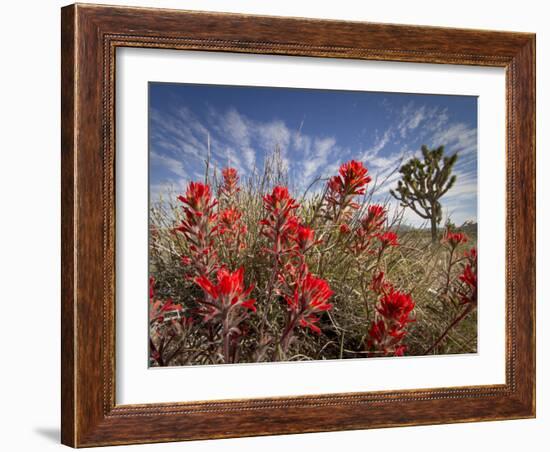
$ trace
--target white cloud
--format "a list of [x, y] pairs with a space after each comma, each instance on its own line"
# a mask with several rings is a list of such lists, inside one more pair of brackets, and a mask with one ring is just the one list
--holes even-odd
[[312, 177], [319, 176], [319, 170], [326, 165], [329, 155], [338, 152], [335, 148], [336, 143], [336, 139], [332, 137], [327, 138], [315, 138], [313, 142], [313, 156], [305, 160], [303, 164], [304, 170], [302, 177], [303, 181], [308, 181]]
[[263, 150], [267, 152], [273, 152], [278, 146], [280, 149], [284, 156], [285, 155], [290, 142], [291, 134], [285, 123], [280, 120], [273, 120], [273, 121], [261, 123], [257, 123], [255, 127], [255, 132], [256, 138]]
[[152, 109], [150, 119], [154, 126], [152, 129], [153, 133], [152, 137], [156, 144], [171, 152], [174, 156], [183, 157], [188, 157], [203, 158], [206, 152], [207, 135], [207, 131], [201, 123], [196, 120], [191, 112], [184, 108], [172, 115], [162, 114], [157, 110]]
[[365, 150], [361, 158], [364, 161], [368, 162], [376, 157], [381, 150], [385, 148], [385, 146], [389, 143], [392, 133], [391, 128], [388, 128], [381, 137], [376, 140], [373, 146]]
[[401, 138], [405, 138], [409, 131], [416, 129], [424, 120], [427, 114], [427, 110], [425, 106], [416, 106], [414, 102], [411, 101], [402, 108], [401, 114], [401, 118], [397, 128]]
[[187, 178], [188, 176], [186, 171], [181, 160], [178, 160], [156, 152], [151, 150], [150, 154], [151, 162], [154, 164], [158, 164], [163, 166], [171, 172], [176, 175], [182, 178]]
[[435, 132], [431, 139], [434, 146], [445, 145], [448, 151], [456, 151], [463, 154], [471, 153], [477, 151], [477, 128], [471, 128], [463, 123], [455, 123], [450, 126], [441, 128]]

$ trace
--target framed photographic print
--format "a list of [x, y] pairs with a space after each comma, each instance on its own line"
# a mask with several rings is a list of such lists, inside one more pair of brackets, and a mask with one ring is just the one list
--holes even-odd
[[535, 38], [533, 34], [85, 5], [62, 8], [62, 443], [77, 447], [534, 417], [535, 410]]

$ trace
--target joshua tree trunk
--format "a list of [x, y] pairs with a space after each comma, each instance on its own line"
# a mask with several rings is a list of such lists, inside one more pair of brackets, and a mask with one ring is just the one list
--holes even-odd
[[432, 244], [435, 244], [437, 241], [438, 236], [437, 231], [437, 222], [436, 218], [432, 217], [430, 220], [431, 224], [431, 236]]

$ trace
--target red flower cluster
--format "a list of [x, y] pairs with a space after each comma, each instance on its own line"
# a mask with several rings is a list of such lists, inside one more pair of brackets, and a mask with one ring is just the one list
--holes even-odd
[[380, 229], [384, 223], [386, 219], [386, 212], [383, 206], [377, 204], [368, 206], [367, 214], [361, 221], [361, 225], [365, 232], [369, 233], [373, 233]]
[[388, 231], [378, 235], [378, 238], [381, 244], [381, 249], [385, 249], [389, 246], [399, 246], [397, 234], [392, 231]]
[[286, 352], [296, 326], [306, 327], [318, 333], [322, 332], [317, 324], [319, 320], [318, 314], [332, 308], [332, 304], [326, 303], [332, 294], [327, 282], [310, 273], [306, 262], [305, 253], [321, 242], [315, 240], [315, 230], [304, 225], [294, 212], [299, 206], [289, 193], [287, 187], [278, 186], [273, 189], [272, 193], [263, 196], [264, 206], [268, 215], [259, 223], [263, 226], [262, 233], [268, 240], [271, 246], [268, 250], [274, 257], [274, 263], [272, 285], [274, 292], [280, 295], [286, 300], [289, 313], [286, 326], [279, 341], [284, 352]]
[[353, 160], [340, 165], [339, 175], [331, 177], [327, 184], [327, 190], [325, 196], [326, 204], [324, 208], [326, 217], [336, 223], [344, 223], [350, 218], [352, 211], [357, 209], [359, 205], [353, 201], [354, 196], [366, 193], [365, 186], [371, 181], [371, 177], [367, 175], [368, 171], [361, 162]]
[[196, 300], [199, 307], [198, 312], [205, 322], [217, 322], [220, 326], [224, 362], [231, 362], [237, 343], [236, 337], [244, 333], [238, 327], [247, 317], [246, 311], [255, 311], [255, 299], [249, 297], [253, 289], [252, 285], [245, 289], [244, 284], [244, 267], [232, 272], [219, 264], [219, 257], [216, 251], [223, 242], [230, 257], [245, 247], [246, 226], [242, 220], [242, 213], [238, 210], [235, 198], [240, 189], [238, 185], [239, 177], [235, 168], [226, 168], [222, 171], [223, 181], [218, 191], [223, 210], [218, 205], [218, 214], [214, 210], [218, 203], [212, 196], [208, 185], [197, 182], [190, 182], [185, 195], [177, 197], [183, 204], [185, 218], [176, 229], [184, 235], [191, 255], [181, 257], [183, 266], [191, 266], [194, 276], [192, 280], [204, 291], [204, 298]]
[[219, 219], [218, 234], [223, 239], [226, 246], [233, 252], [244, 249], [246, 247], [245, 238], [247, 231], [247, 226], [243, 223], [241, 212], [235, 208], [228, 207], [219, 214]]
[[187, 188], [186, 195], [177, 197], [183, 204], [183, 208], [185, 216], [180, 225], [175, 230], [183, 233], [189, 244], [189, 249], [191, 253], [191, 257], [186, 256], [182, 258], [182, 264], [193, 264], [196, 275], [209, 275], [217, 269], [217, 256], [214, 246], [214, 239], [217, 233], [217, 229], [216, 220], [217, 216], [214, 211], [217, 201], [212, 198], [209, 186], [198, 182], [190, 182]]
[[459, 276], [460, 283], [455, 291], [459, 299], [462, 304], [468, 304], [477, 305], [477, 250], [475, 247], [465, 253], [466, 262], [463, 266], [462, 272]]
[[[386, 211], [381, 205], [370, 205], [367, 210], [367, 213], [360, 221], [359, 227], [354, 232], [353, 241], [350, 246], [350, 247], [356, 256], [370, 249], [373, 238], [379, 234], [386, 219]], [[349, 227], [345, 225], [350, 232]], [[342, 231], [342, 227], [340, 227], [341, 233]]]
[[201, 312], [206, 320], [210, 320], [219, 316], [226, 317], [229, 312], [238, 308], [245, 308], [256, 312], [255, 304], [256, 300], [248, 298], [254, 287], [253, 284], [245, 289], [244, 280], [244, 268], [242, 267], [234, 272], [230, 272], [225, 268], [221, 267], [217, 273], [217, 284], [212, 283], [206, 276], [200, 276], [195, 278], [195, 282], [200, 286], [206, 295], [206, 298], [199, 302], [204, 305]]
[[459, 232], [454, 232], [449, 228], [448, 228], [445, 233], [443, 237], [443, 241], [444, 243], [448, 243], [453, 249], [457, 247], [459, 244], [465, 243], [469, 240], [466, 234]]
[[255, 299], [249, 297], [254, 287], [253, 284], [245, 289], [244, 280], [244, 267], [239, 268], [236, 272], [230, 272], [222, 266], [217, 273], [217, 285], [204, 276], [195, 277], [195, 282], [201, 287], [205, 295], [205, 299], [198, 301], [201, 306], [200, 313], [206, 321], [215, 321], [221, 325], [221, 333], [224, 362], [229, 363], [234, 361], [238, 342], [238, 337], [246, 333], [239, 327], [241, 322], [247, 318], [247, 313], [242, 308], [256, 312]]
[[381, 294], [376, 310], [378, 315], [378, 319], [372, 322], [368, 333], [370, 337], [366, 344], [369, 348], [374, 350], [374, 353], [381, 353], [385, 356], [392, 354], [395, 356], [402, 356], [406, 350], [406, 346], [401, 343], [407, 332], [405, 327], [415, 320], [410, 316], [416, 304], [412, 299], [411, 295], [395, 290], [391, 284], [383, 280], [383, 273], [379, 273], [372, 281], [371, 286], [376, 293]]
[[291, 240], [300, 224], [293, 212], [300, 206], [296, 202], [290, 195], [287, 187], [277, 186], [273, 189], [271, 194], [266, 194], [263, 198], [264, 206], [267, 212], [267, 217], [260, 221], [262, 227], [262, 234], [269, 239], [273, 246], [269, 251], [275, 255], [277, 260], [292, 248], [292, 244]]
[[406, 324], [413, 321], [409, 316], [414, 308], [415, 304], [410, 295], [391, 288], [388, 293], [384, 294], [381, 298], [379, 304], [376, 308], [379, 314], [385, 318], [391, 320], [393, 324], [394, 330], [397, 329], [401, 330]]
[[320, 243], [320, 241], [315, 241], [315, 231], [308, 227], [299, 224], [295, 231], [295, 234], [293, 238], [296, 244], [296, 250], [302, 254], [308, 251], [311, 247]]
[[393, 289], [392, 284], [384, 279], [384, 271], [380, 271], [373, 276], [370, 284], [369, 288], [378, 295], [385, 295], [389, 291]]
[[296, 202], [290, 195], [287, 187], [281, 186], [275, 186], [271, 194], [266, 194], [263, 198], [265, 208], [274, 216], [279, 217], [288, 218], [293, 210], [297, 209], [299, 206]]
[[222, 175], [223, 181], [218, 190], [218, 196], [221, 201], [226, 200], [232, 202], [237, 194], [240, 190], [238, 186], [239, 177], [236, 168], [227, 167], [222, 170]]
[[242, 214], [237, 207], [236, 200], [237, 193], [241, 190], [238, 185], [239, 177], [236, 168], [223, 168], [222, 175], [223, 180], [218, 189], [218, 194], [221, 208], [218, 217], [218, 233], [229, 253], [234, 255], [246, 248], [246, 243], [245, 239], [247, 231], [247, 227], [242, 220]]
[[321, 331], [316, 324], [319, 320], [317, 314], [332, 309], [332, 305], [328, 301], [333, 293], [328, 284], [325, 280], [316, 277], [308, 272], [299, 286], [296, 287], [292, 296], [286, 296], [285, 299], [291, 313], [291, 318], [289, 323], [294, 325], [297, 321], [300, 326], [308, 328], [320, 335]]
[[365, 193], [365, 185], [371, 181], [371, 177], [367, 175], [368, 171], [362, 163], [351, 159], [351, 161], [344, 163], [339, 170], [340, 179], [342, 186], [347, 192], [347, 194], [360, 195]]

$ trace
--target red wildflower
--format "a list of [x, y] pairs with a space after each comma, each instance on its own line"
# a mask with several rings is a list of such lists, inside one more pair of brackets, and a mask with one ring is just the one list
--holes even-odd
[[368, 212], [366, 216], [365, 215], [361, 221], [361, 225], [364, 230], [368, 234], [372, 233], [380, 228], [384, 222], [386, 218], [386, 212], [384, 208], [380, 205], [370, 205], [368, 208]]
[[290, 195], [287, 187], [283, 186], [275, 186], [271, 194], [266, 194], [263, 198], [265, 208], [271, 213], [277, 215], [288, 216], [291, 211], [299, 207], [299, 206], [295, 201]]
[[464, 253], [466, 260], [467, 261], [462, 263], [462, 271], [458, 277], [458, 281], [454, 282], [453, 292], [462, 304], [470, 304], [474, 305], [477, 304], [477, 251], [476, 247], [474, 247]]
[[465, 266], [462, 273], [459, 277], [460, 281], [464, 283], [462, 288], [458, 289], [458, 293], [463, 304], [469, 303], [476, 304], [477, 302], [477, 271], [475, 267], [468, 263]]
[[195, 266], [194, 270], [197, 275], [210, 275], [217, 267], [217, 256], [213, 247], [214, 243], [214, 238], [217, 232], [216, 217], [214, 210], [217, 201], [212, 198], [209, 186], [198, 182], [190, 182], [186, 191], [186, 196], [179, 196], [178, 198], [183, 204], [183, 208], [185, 216], [180, 225], [174, 229], [180, 232], [185, 236], [189, 244], [189, 249], [191, 256], [182, 259], [182, 263], [191, 263]]
[[384, 249], [388, 247], [389, 246], [399, 246], [397, 234], [392, 231], [388, 231], [378, 235], [378, 239], [380, 240], [381, 244], [381, 248]]
[[394, 356], [403, 356], [407, 348], [407, 346], [405, 345], [400, 345], [396, 347], [394, 352]]
[[217, 284], [212, 283], [206, 276], [200, 276], [195, 279], [196, 284], [199, 285], [207, 296], [206, 300], [202, 301], [204, 307], [202, 313], [207, 321], [219, 315], [225, 316], [231, 310], [241, 307], [256, 311], [254, 304], [256, 300], [248, 298], [254, 286], [252, 285], [245, 289], [244, 282], [244, 268], [242, 267], [232, 273], [224, 268], [220, 268], [217, 274]]
[[370, 289], [379, 295], [384, 294], [393, 289], [393, 285], [389, 282], [384, 279], [384, 272], [380, 271], [375, 275], [373, 275], [370, 286]]
[[186, 191], [186, 196], [178, 196], [178, 199], [187, 206], [184, 210], [186, 211], [190, 209], [194, 210], [196, 214], [201, 215], [208, 209], [217, 203], [211, 199], [211, 193], [209, 185], [206, 185], [200, 182], [190, 182]]
[[299, 225], [296, 229], [295, 239], [298, 249], [302, 252], [306, 251], [317, 242], [315, 242], [315, 231], [312, 229], [305, 226]]
[[373, 252], [373, 250], [370, 250], [373, 239], [381, 228], [386, 219], [386, 213], [383, 207], [379, 205], [370, 205], [367, 210], [367, 214], [361, 219], [359, 227], [354, 231], [354, 235], [350, 247], [351, 251], [357, 256], [366, 251]]
[[343, 222], [347, 220], [351, 217], [351, 211], [359, 208], [359, 205], [353, 201], [354, 196], [364, 194], [365, 192], [365, 186], [372, 180], [367, 174], [368, 170], [364, 167], [362, 163], [352, 160], [341, 165], [339, 171], [339, 175], [331, 177], [327, 183], [327, 191], [325, 195], [325, 204], [324, 209], [326, 217], [337, 223]]
[[266, 194], [263, 198], [265, 208], [267, 211], [267, 217], [260, 221], [262, 227], [262, 234], [272, 241], [273, 247], [271, 252], [275, 254], [277, 258], [291, 248], [290, 240], [297, 231], [299, 224], [298, 219], [293, 215], [293, 211], [299, 207], [295, 200], [291, 197], [286, 187], [276, 185], [271, 194]]
[[293, 296], [285, 296], [290, 312], [295, 324], [296, 320], [303, 327], [307, 327], [316, 333], [320, 333], [320, 329], [316, 324], [319, 319], [316, 314], [326, 311], [331, 310], [333, 306], [328, 301], [333, 293], [328, 284], [325, 280], [316, 277], [308, 272], [304, 279], [299, 286], [295, 288]]
[[241, 220], [242, 216], [241, 212], [234, 208], [230, 207], [222, 211], [219, 215], [219, 219], [218, 234], [223, 237], [226, 245], [231, 248], [237, 248], [237, 250], [245, 248], [244, 237], [247, 231], [247, 227]]
[[239, 177], [236, 168], [227, 167], [222, 170], [223, 183], [220, 186], [218, 190], [218, 196], [222, 199], [229, 201], [229, 202], [233, 200], [235, 196], [240, 190], [238, 186]]
[[379, 314], [383, 316], [384, 318], [396, 323], [400, 328], [413, 321], [409, 316], [415, 306], [410, 294], [406, 294], [402, 292], [392, 289], [381, 297], [379, 304], [376, 308]]
[[351, 228], [346, 224], [344, 223], [340, 225], [339, 228], [341, 234], [349, 234], [351, 232]]
[[149, 298], [152, 299], [155, 297], [155, 278], [151, 276], [150, 275], [149, 282]]
[[220, 215], [220, 223], [224, 226], [228, 228], [230, 228], [230, 227], [241, 219], [242, 215], [238, 210], [232, 208], [228, 208], [224, 210], [223, 210]]
[[469, 240], [466, 234], [459, 232], [454, 232], [450, 229], [447, 229], [444, 235], [443, 240], [444, 242], [449, 243], [449, 244], [452, 248], [456, 248], [459, 244], [465, 243]]
[[471, 287], [475, 287], [477, 284], [477, 275], [473, 272], [471, 264], [467, 264], [464, 268], [463, 272], [459, 277], [460, 280], [467, 284]]
[[356, 195], [365, 194], [365, 185], [371, 181], [371, 177], [367, 175], [368, 171], [363, 165], [363, 163], [352, 160], [345, 163], [340, 167], [339, 173], [342, 179], [343, 186], [346, 190], [347, 194]]
[[169, 298], [165, 301], [158, 300], [153, 303], [153, 307], [152, 316], [150, 320], [154, 320], [163, 321], [164, 317], [162, 314], [171, 312], [180, 311], [183, 309], [181, 305], [175, 304], [171, 298]]
[[[407, 324], [415, 320], [409, 317], [415, 305], [410, 295], [397, 291], [390, 285], [389, 289], [383, 292], [376, 309], [378, 314], [378, 319], [372, 322], [368, 332], [369, 336], [366, 346], [384, 355], [392, 354], [395, 356], [402, 356], [406, 350], [406, 346], [401, 343], [407, 332], [405, 328]], [[383, 274], [379, 273], [372, 281], [379, 286], [382, 284]]]
[[469, 260], [471, 264], [477, 264], [477, 249], [478, 248], [474, 247], [467, 251], [465, 251], [464, 256]]
[[383, 339], [385, 335], [385, 324], [383, 320], [379, 320], [376, 322], [372, 322], [371, 326], [368, 332], [370, 339], [370, 343], [371, 347], [375, 343], [382, 343]]

